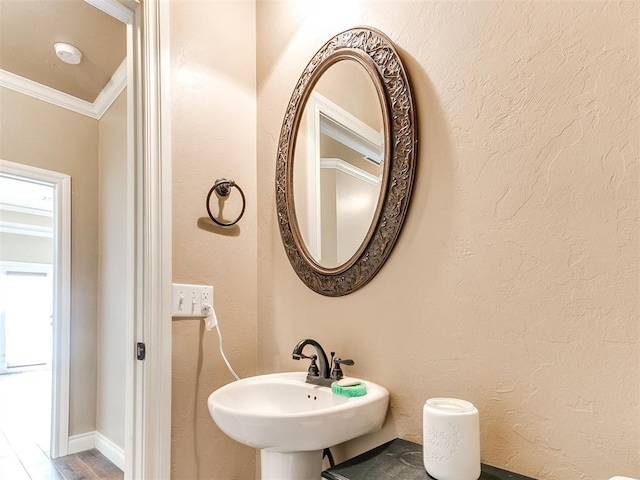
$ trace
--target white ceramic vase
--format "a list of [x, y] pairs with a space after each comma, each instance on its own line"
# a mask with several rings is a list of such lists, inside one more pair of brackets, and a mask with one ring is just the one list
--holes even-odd
[[477, 480], [481, 475], [480, 454], [479, 413], [472, 403], [462, 400], [451, 398], [431, 398], [425, 403], [423, 411], [423, 451], [425, 468], [430, 475], [438, 480]]

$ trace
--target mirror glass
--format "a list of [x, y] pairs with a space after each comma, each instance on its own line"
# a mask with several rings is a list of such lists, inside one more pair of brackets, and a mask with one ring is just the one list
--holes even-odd
[[384, 128], [383, 109], [376, 86], [368, 71], [357, 61], [351, 58], [343, 58], [330, 65], [317, 80], [307, 99], [297, 132], [293, 162], [293, 189], [295, 213], [299, 232], [310, 258], [322, 268], [332, 269], [348, 263], [368, 238], [380, 198], [384, 169]]

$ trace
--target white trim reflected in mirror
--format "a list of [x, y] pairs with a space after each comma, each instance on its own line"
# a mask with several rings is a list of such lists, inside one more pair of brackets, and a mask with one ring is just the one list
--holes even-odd
[[353, 114], [333, 102], [316, 91], [312, 91], [305, 108], [315, 113], [314, 123], [319, 125], [319, 133], [324, 134], [350, 148], [360, 153], [375, 164], [379, 165], [383, 162], [384, 154], [384, 134], [376, 131]]
[[[322, 259], [322, 184], [320, 171], [324, 168], [335, 168], [374, 185], [380, 185], [382, 180], [340, 159], [321, 159], [321, 136], [324, 135], [359, 153], [366, 159], [377, 165], [381, 165], [384, 158], [384, 134], [375, 130], [354, 115], [313, 89], [305, 106], [306, 130], [307, 189], [306, 207], [306, 235], [308, 243], [307, 247], [311, 256], [316, 259]], [[369, 177], [376, 179], [374, 184]]]
[[334, 169], [342, 173], [344, 173], [358, 180], [373, 186], [378, 186], [382, 183], [382, 178], [369, 173], [339, 158], [320, 158], [320, 169]]

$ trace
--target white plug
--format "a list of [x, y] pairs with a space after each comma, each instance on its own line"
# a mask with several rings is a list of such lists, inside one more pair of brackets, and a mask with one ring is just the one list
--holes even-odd
[[206, 330], [209, 331], [218, 325], [218, 320], [213, 307], [207, 304], [202, 304], [202, 313], [205, 318], [204, 318]]

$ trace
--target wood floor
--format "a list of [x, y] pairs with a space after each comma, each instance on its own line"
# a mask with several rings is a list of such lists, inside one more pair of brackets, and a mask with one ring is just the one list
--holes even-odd
[[38, 371], [16, 374], [0, 375], [0, 480], [119, 480], [124, 478], [123, 473], [96, 449], [54, 459], [49, 458], [48, 449], [50, 404], [42, 399], [50, 398], [50, 373]]
[[120, 480], [124, 478], [123, 472], [114, 465], [98, 451], [94, 449], [63, 457], [51, 459], [43, 452], [30, 449], [19, 451], [12, 451], [12, 446], [8, 444], [5, 436], [0, 435], [0, 478], [8, 480]]

